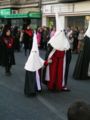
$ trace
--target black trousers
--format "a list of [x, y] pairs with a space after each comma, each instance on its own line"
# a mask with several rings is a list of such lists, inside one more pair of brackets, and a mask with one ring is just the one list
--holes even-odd
[[71, 60], [72, 54], [71, 53], [71, 49], [70, 49], [66, 51], [66, 62], [65, 75], [65, 87], [67, 84], [68, 78], [69, 68]]
[[5, 67], [5, 72], [8, 73], [9, 73], [11, 69], [11, 65], [8, 63]]

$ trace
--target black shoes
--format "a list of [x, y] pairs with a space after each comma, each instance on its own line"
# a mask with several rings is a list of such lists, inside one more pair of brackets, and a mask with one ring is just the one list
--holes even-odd
[[36, 95], [36, 93], [31, 93], [29, 94], [25, 94], [26, 97], [35, 97]]
[[11, 76], [11, 72], [6, 72], [5, 75], [7, 76]]

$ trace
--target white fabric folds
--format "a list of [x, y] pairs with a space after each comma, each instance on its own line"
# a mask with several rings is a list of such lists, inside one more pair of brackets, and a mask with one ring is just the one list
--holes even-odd
[[[62, 27], [64, 26], [60, 24], [59, 15], [60, 14], [56, 13], [56, 32], [53, 37], [49, 40], [48, 44], [50, 44], [54, 49], [62, 51], [67, 50], [70, 48], [70, 45], [68, 40], [66, 36], [65, 37], [65, 33], [63, 29], [65, 29]], [[60, 25], [61, 25], [61, 26], [60, 27]], [[59, 27], [58, 28], [58, 26], [59, 26]]]
[[90, 20], [89, 23], [87, 31], [85, 32], [85, 36], [88, 36], [90, 39]]
[[57, 31], [54, 36], [50, 39], [48, 43], [55, 49], [58, 50], [62, 51], [67, 50], [70, 48], [70, 45], [67, 38], [66, 38], [65, 34], [63, 30], [59, 30], [61, 31]]
[[37, 38], [36, 33], [34, 33], [33, 42], [32, 50], [31, 51], [27, 61], [24, 68], [26, 69], [24, 70], [32, 71], [33, 72], [38, 70], [43, 66], [44, 62], [44, 60], [39, 56], [39, 52], [37, 42]]

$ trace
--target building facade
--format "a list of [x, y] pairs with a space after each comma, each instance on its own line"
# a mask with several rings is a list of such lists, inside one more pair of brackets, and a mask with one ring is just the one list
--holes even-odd
[[[33, 28], [37, 28], [36, 27], [41, 25], [41, 20], [42, 22], [42, 26], [50, 26], [48, 27], [56, 26], [55, 15], [55, 13], [58, 13], [59, 15], [60, 22], [60, 26], [62, 25], [63, 29], [64, 28], [68, 26], [72, 26], [82, 28], [84, 27], [85, 29], [87, 26], [87, 22], [86, 17], [90, 15], [90, 9], [89, 4], [90, 6], [90, 0], [0, 0], [0, 24], [5, 23], [10, 20], [13, 25], [22, 25], [25, 20], [26, 19], [30, 19], [31, 23]], [[42, 11], [42, 15], [41, 17], [41, 13]], [[42, 20], [41, 18], [42, 16]]]
[[40, 22], [41, 18], [41, 10], [40, 6], [41, 8], [40, 3], [41, 5], [40, 0], [33, 0], [35, 1], [31, 0], [1, 0], [0, 3], [0, 19], [2, 24], [3, 22], [6, 23], [8, 21], [12, 21], [10, 22], [14, 25], [20, 25], [21, 23], [21, 26], [26, 19], [30, 19], [31, 22], [33, 27], [34, 27], [34, 28], [38, 26], [36, 25], [39, 25], [41, 21]]
[[56, 25], [55, 20], [55, 13], [58, 13], [59, 15], [60, 22], [60, 26], [62, 26], [63, 28], [67, 28], [65, 27], [70, 26], [82, 28], [86, 28], [87, 26], [87, 21], [86, 17], [90, 15], [90, 1], [88, 0], [42, 0], [42, 25], [51, 27]]

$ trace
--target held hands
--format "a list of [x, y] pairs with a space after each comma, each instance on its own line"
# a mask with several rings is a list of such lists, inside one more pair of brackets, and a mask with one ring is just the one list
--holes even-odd
[[48, 61], [48, 64], [51, 64], [52, 62], [52, 60], [50, 58]]
[[44, 63], [44, 67], [47, 66], [47, 65], [52, 63], [52, 60], [50, 59], [46, 60]]

